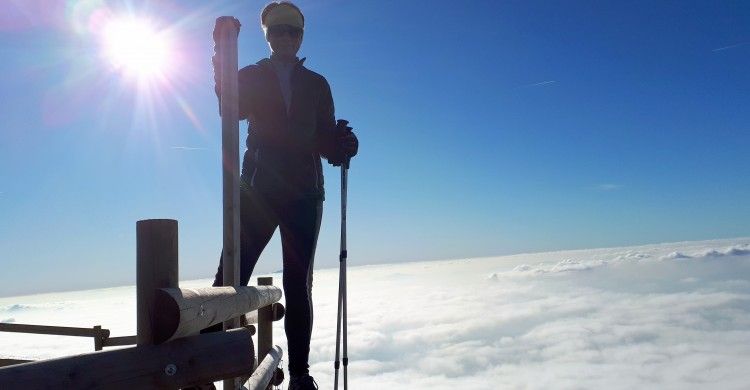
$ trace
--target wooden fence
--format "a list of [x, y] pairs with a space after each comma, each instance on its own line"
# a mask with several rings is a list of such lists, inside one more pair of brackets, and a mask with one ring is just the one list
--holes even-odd
[[[16, 324], [0, 324], [0, 331], [87, 337], [95, 338], [95, 352], [68, 357], [31, 362], [9, 359], [2, 361], [6, 366], [0, 369], [0, 389], [98, 388], [117, 389], [177, 389], [222, 380], [242, 379], [233, 381], [238, 388], [241, 383], [248, 389], [263, 390], [284, 380], [278, 365], [284, 352], [272, 343], [272, 323], [283, 318], [284, 308], [279, 302], [282, 290], [272, 285], [272, 278], [258, 278], [259, 286], [223, 287], [210, 287], [194, 289], [180, 289], [177, 282], [177, 220], [145, 220], [137, 222], [137, 336], [110, 337], [110, 331], [99, 326], [85, 328]], [[248, 319], [245, 326], [221, 332], [200, 334], [201, 329], [244, 316]], [[253, 323], [257, 323], [258, 350], [256, 354], [252, 336], [257, 332]], [[113, 350], [101, 350], [110, 346], [131, 346]]]
[[[0, 361], [0, 389], [76, 389], [80, 388], [135, 389], [176, 389], [223, 380], [225, 389], [238, 388], [247, 381], [248, 389], [266, 389], [270, 384], [277, 385], [284, 379], [278, 367], [283, 352], [272, 341], [272, 322], [283, 317], [284, 309], [277, 301], [281, 298], [281, 290], [272, 285], [272, 278], [260, 278], [256, 287], [239, 286], [239, 152], [237, 56], [237, 38], [241, 24], [234, 17], [221, 17], [216, 20], [215, 41], [221, 69], [222, 168], [223, 176], [223, 278], [226, 286], [182, 290], [178, 285], [178, 248], [177, 220], [143, 220], [137, 222], [137, 336], [110, 338], [110, 331], [97, 326], [90, 329], [19, 324], [0, 324], [0, 331], [93, 337], [96, 352], [69, 357], [32, 362], [8, 359]], [[257, 323], [258, 343], [257, 360], [252, 337], [256, 329], [250, 325], [241, 326], [239, 318], [249, 312], [249, 323]], [[199, 334], [202, 329], [223, 322], [225, 331]], [[136, 346], [107, 351], [101, 350], [106, 346], [123, 346], [135, 344]]]

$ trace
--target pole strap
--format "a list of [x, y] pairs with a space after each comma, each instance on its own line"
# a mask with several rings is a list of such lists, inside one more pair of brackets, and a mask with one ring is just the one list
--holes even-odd
[[339, 256], [340, 261], [343, 261], [347, 259], [347, 250], [344, 250], [340, 252], [340, 258]]

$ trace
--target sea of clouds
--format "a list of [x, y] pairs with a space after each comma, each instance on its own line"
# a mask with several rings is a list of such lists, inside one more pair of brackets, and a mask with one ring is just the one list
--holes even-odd
[[[541, 253], [499, 257], [370, 266], [350, 266], [348, 275], [349, 379], [351, 388], [359, 390], [404, 388], [415, 389], [602, 389], [664, 388], [669, 389], [742, 389], [750, 383], [750, 342], [750, 238]], [[0, 321], [9, 322], [90, 327], [97, 324], [112, 330], [113, 337], [135, 334], [135, 287], [118, 288], [7, 298], [0, 298]], [[315, 321], [310, 359], [312, 374], [323, 389], [332, 388], [335, 349], [338, 269], [315, 270]], [[0, 358], [43, 359], [93, 351], [93, 340], [67, 337], [0, 333]], [[282, 322], [276, 323], [275, 340], [286, 350]], [[180, 283], [184, 287], [208, 286], [209, 279]], [[273, 274], [278, 285], [281, 275]]]

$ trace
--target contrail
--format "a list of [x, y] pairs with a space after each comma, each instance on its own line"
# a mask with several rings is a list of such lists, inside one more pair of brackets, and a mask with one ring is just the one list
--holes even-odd
[[558, 81], [551, 80], [550, 81], [546, 81], [535, 83], [525, 85], [526, 87], [539, 86], [548, 85], [556, 83]]
[[172, 149], [181, 150], [191, 151], [198, 150], [205, 150], [206, 148], [201, 147], [197, 147], [179, 146], [173, 146], [169, 147]]
[[599, 190], [606, 191], [611, 191], [619, 189], [623, 187], [622, 185], [618, 184], [612, 184], [608, 183], [606, 184], [600, 184], [595, 187]]
[[748, 44], [748, 42], [743, 42], [719, 48], [717, 48], [712, 50], [712, 52], [715, 52], [722, 51], [738, 47]]

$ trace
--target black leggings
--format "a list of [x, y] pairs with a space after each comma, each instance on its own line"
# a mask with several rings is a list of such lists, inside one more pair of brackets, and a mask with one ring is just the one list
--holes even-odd
[[[314, 258], [322, 214], [322, 199], [281, 200], [261, 194], [242, 185], [240, 206], [241, 212], [240, 285], [247, 285], [261, 253], [271, 238], [276, 228], [280, 226], [283, 256], [283, 288], [286, 300], [286, 311], [284, 322], [288, 345], [289, 371], [290, 375], [299, 375], [308, 373], [308, 362], [313, 319], [312, 291], [313, 268]], [[223, 286], [223, 270], [220, 262], [213, 286]]]

